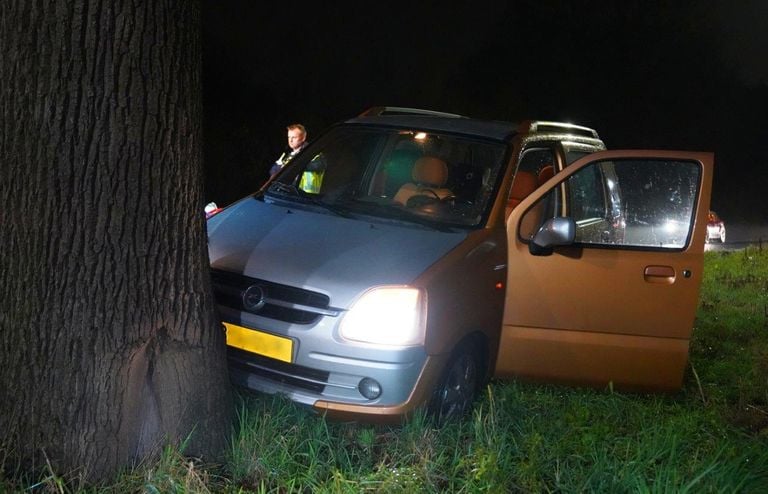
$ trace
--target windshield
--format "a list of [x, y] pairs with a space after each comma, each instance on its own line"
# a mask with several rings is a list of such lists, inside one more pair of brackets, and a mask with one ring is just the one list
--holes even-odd
[[503, 168], [505, 149], [503, 144], [415, 130], [342, 127], [330, 131], [295, 158], [267, 189], [267, 196], [322, 207], [331, 212], [347, 214], [361, 214], [422, 224], [426, 221], [438, 225], [471, 227], [480, 225], [491, 204]]

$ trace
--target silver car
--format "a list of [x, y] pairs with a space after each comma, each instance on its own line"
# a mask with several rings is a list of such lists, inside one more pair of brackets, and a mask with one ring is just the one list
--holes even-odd
[[[493, 375], [644, 389], [674, 389], [682, 380], [697, 297], [706, 225], [694, 223], [709, 206], [711, 155], [673, 152], [606, 152], [596, 132], [585, 127], [548, 122], [529, 122], [517, 125], [407, 109], [377, 109], [331, 128], [294, 158], [264, 189], [227, 207], [208, 220], [209, 250], [214, 291], [226, 332], [232, 381], [253, 390], [282, 394], [332, 416], [395, 421], [424, 406], [440, 419], [464, 414], [482, 384]], [[662, 238], [659, 232], [673, 219], [680, 231]]]

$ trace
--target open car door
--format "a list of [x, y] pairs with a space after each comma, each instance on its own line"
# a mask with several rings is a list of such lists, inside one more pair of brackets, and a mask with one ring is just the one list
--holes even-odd
[[507, 220], [508, 260], [507, 287], [503, 325], [496, 371], [498, 378], [515, 376], [547, 381], [642, 390], [672, 391], [680, 388], [687, 362], [689, 343], [698, 302], [714, 159], [711, 153], [663, 151], [604, 151], [581, 158], [541, 186], [514, 209]]

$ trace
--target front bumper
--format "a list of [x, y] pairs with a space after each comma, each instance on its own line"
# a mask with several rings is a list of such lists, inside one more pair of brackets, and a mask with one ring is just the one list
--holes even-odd
[[313, 405], [316, 410], [335, 420], [362, 420], [367, 422], [384, 423], [398, 423], [409, 417], [416, 411], [426, 406], [438, 384], [442, 370], [447, 360], [447, 356], [429, 356], [408, 398], [401, 404], [390, 406], [360, 405], [319, 400]]
[[[318, 412], [335, 419], [390, 423], [400, 421], [428, 402], [440, 376], [445, 360], [444, 356], [427, 356], [420, 346], [371, 356], [365, 359], [345, 357], [309, 351], [310, 362], [294, 363], [289, 364], [229, 347], [228, 352], [231, 381], [238, 385], [253, 390], [270, 394], [281, 394], [296, 402], [314, 407]], [[365, 378], [377, 381], [383, 391], [379, 397], [371, 400], [364, 397], [358, 387]]]

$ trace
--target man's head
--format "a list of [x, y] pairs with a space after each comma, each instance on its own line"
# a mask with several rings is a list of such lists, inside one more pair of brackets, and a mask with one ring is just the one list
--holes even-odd
[[304, 143], [306, 139], [306, 131], [304, 126], [300, 124], [292, 124], [287, 127], [287, 138], [289, 147], [294, 151], [300, 148]]

